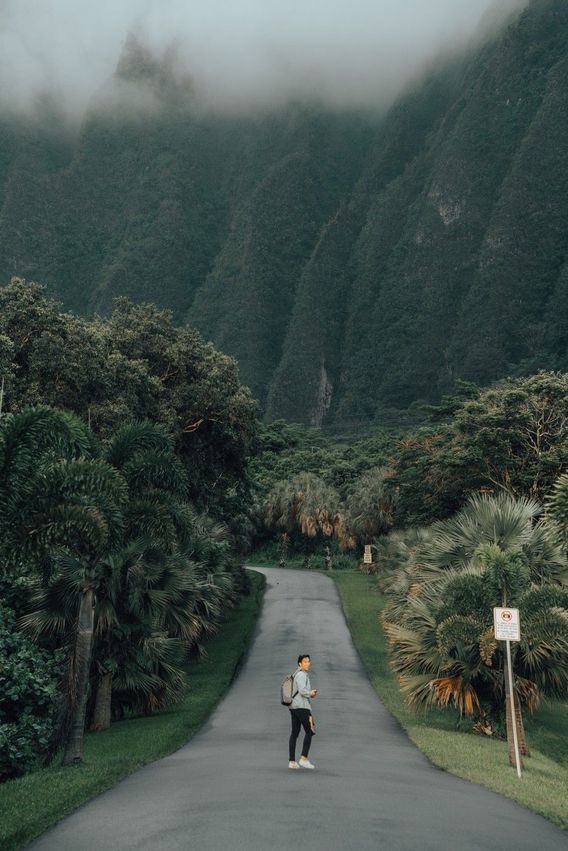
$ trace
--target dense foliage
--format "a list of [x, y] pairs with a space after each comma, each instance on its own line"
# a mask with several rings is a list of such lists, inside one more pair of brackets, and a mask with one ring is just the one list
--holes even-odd
[[335, 437], [319, 430], [279, 420], [260, 428], [257, 451], [250, 465], [250, 473], [256, 492], [260, 498], [265, 497], [278, 481], [291, 478], [302, 473], [312, 473], [338, 492], [340, 497], [344, 500], [360, 476], [371, 468], [384, 464], [392, 451], [395, 435], [380, 429], [366, 436]]
[[[383, 507], [389, 516], [383, 518], [388, 526], [392, 525], [392, 494], [380, 496], [377, 490], [383, 491], [383, 474], [381, 470], [395, 443], [395, 434], [381, 430], [356, 439], [332, 437], [318, 430], [279, 420], [260, 429], [257, 454], [250, 463], [250, 473], [257, 500], [257, 516], [256, 545], [264, 544], [278, 536], [280, 562], [285, 563], [288, 552], [300, 552], [309, 559], [323, 542], [326, 562], [329, 567], [332, 550], [336, 559], [340, 550], [351, 549], [357, 542], [384, 531], [382, 520], [375, 515], [375, 509]], [[369, 494], [368, 482], [382, 482]]]
[[388, 601], [382, 615], [391, 655], [391, 664], [411, 705], [456, 709], [461, 717], [472, 717], [481, 730], [491, 733], [495, 724], [498, 730], [504, 717], [506, 684], [504, 644], [493, 639], [493, 606], [519, 607], [522, 621], [521, 640], [513, 645], [514, 688], [518, 702], [532, 712], [544, 695], [565, 698], [568, 694], [568, 564], [565, 553], [555, 542], [552, 530], [536, 520], [540, 510], [537, 502], [501, 494], [497, 496], [479, 495], [471, 498], [466, 507], [454, 517], [420, 532], [402, 533], [378, 543], [376, 571]]
[[[567, 368], [568, 291], [565, 249], [568, 214], [566, 134], [568, 130], [568, 7], [565, 0], [530, 0], [525, 11], [506, 27], [416, 85], [384, 116], [338, 114], [305, 104], [252, 115], [213, 116], [194, 108], [190, 93], [131, 39], [115, 76], [91, 107], [77, 136], [67, 131], [58, 116], [45, 114], [37, 121], [0, 121], [0, 278], [6, 283], [13, 273], [46, 282], [71, 310], [110, 312], [115, 295], [152, 301], [191, 321], [224, 350], [238, 358], [242, 375], [270, 417], [350, 428], [398, 420], [400, 411], [416, 400], [436, 401], [460, 376], [484, 385], [500, 377]], [[107, 378], [133, 387], [145, 381], [143, 364], [122, 361], [135, 356], [127, 333], [124, 351], [114, 334], [115, 357], [107, 363]], [[159, 90], [159, 106], [149, 115], [138, 114], [116, 95], [124, 81]], [[154, 383], [176, 383], [161, 361], [150, 370]], [[116, 415], [95, 401], [92, 416], [99, 420]], [[119, 315], [121, 328], [137, 320], [131, 308]], [[182, 427], [198, 422], [204, 414], [198, 405]], [[78, 346], [83, 329], [75, 324], [73, 334]], [[247, 419], [235, 415], [234, 429]]]
[[568, 467], [568, 374], [541, 372], [528, 377], [503, 381], [484, 391], [466, 384], [460, 396], [446, 398], [441, 406], [430, 409], [430, 422], [397, 442], [391, 457], [389, 485], [397, 500], [394, 523], [398, 526], [431, 522], [449, 516], [461, 507], [470, 493], [480, 490], [491, 492], [505, 491], [513, 495], [532, 497], [542, 502], [558, 477]]
[[43, 287], [17, 279], [0, 291], [0, 377], [5, 376], [4, 412], [16, 412], [29, 405], [47, 404], [75, 413], [104, 441], [124, 422], [146, 419], [162, 424], [174, 440], [175, 449], [189, 472], [189, 497], [197, 508], [230, 520], [236, 536], [246, 537], [250, 523], [247, 518], [249, 496], [246, 465], [254, 444], [257, 426], [256, 407], [247, 389], [240, 383], [236, 363], [204, 341], [194, 329], [176, 327], [169, 313], [149, 304], [135, 305], [125, 299], [118, 300], [109, 318], [89, 321], [62, 311], [60, 305], [47, 297]]
[[28, 771], [49, 754], [56, 736], [60, 705], [58, 686], [60, 672], [58, 664], [53, 654], [39, 648], [17, 630], [14, 613], [4, 605], [0, 605], [0, 782]]
[[224, 613], [246, 584], [227, 531], [207, 517], [200, 517], [188, 501], [188, 477], [182, 461], [175, 454], [172, 441], [163, 427], [146, 421], [123, 426], [103, 448], [77, 416], [44, 406], [5, 416], [0, 423], [0, 553], [7, 574], [27, 578], [18, 626], [37, 640], [62, 649], [66, 664], [64, 687], [65, 710], [60, 731], [67, 763], [80, 760], [89, 684], [94, 729], [107, 729], [113, 713], [121, 716], [128, 710], [151, 712], [180, 698], [184, 685], [184, 664], [193, 650], [202, 648], [203, 639], [214, 631]]
[[486, 390], [465, 382], [436, 406], [424, 406], [424, 424], [406, 431], [383, 429], [351, 441], [278, 421], [261, 429], [258, 453], [250, 466], [262, 514], [266, 516], [268, 495], [306, 471], [337, 491], [336, 506], [343, 519], [344, 537], [362, 545], [393, 529], [433, 523], [457, 512], [472, 494], [480, 492], [535, 498], [542, 502], [568, 464], [568, 374], [541, 372], [527, 377], [501, 381]]
[[118, 300], [109, 318], [89, 321], [65, 312], [37, 285], [16, 278], [0, 292], [0, 376], [2, 384], [0, 431], [0, 542], [5, 600], [17, 610], [17, 642], [26, 633], [48, 654], [56, 651], [63, 667], [57, 689], [62, 709], [43, 723], [30, 698], [18, 753], [8, 728], [4, 738], [15, 772], [30, 769], [32, 751], [37, 760], [64, 745], [64, 762], [80, 761], [85, 720], [97, 731], [128, 712], [153, 712], [179, 699], [185, 686], [185, 666], [191, 653], [201, 652], [227, 610], [248, 585], [238, 553], [251, 537], [251, 490], [246, 468], [257, 434], [256, 404], [240, 382], [235, 362], [204, 342], [194, 329], [175, 327], [170, 314], [149, 304], [135, 305], [125, 299]]

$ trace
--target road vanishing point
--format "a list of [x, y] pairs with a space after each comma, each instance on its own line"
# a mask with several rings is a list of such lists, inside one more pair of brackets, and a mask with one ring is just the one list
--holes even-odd
[[[414, 746], [380, 702], [369, 681], [348, 629], [334, 582], [323, 574], [273, 568], [255, 568], [267, 577], [266, 594], [251, 649], [237, 678], [210, 718], [189, 743], [176, 752], [142, 768], [66, 817], [29, 846], [36, 851], [247, 851], [290, 851], [301, 848], [311, 851], [534, 851], [560, 851], [568, 846], [568, 835], [541, 817], [503, 797], [435, 768]], [[310, 754], [317, 770], [288, 770], [289, 710], [279, 702], [279, 685], [285, 675], [295, 670], [298, 653], [309, 653], [312, 659], [311, 682], [320, 691], [313, 704], [317, 727]]]

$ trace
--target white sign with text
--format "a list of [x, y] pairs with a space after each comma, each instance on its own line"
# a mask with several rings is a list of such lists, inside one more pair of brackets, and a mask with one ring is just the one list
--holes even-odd
[[496, 640], [513, 641], [520, 641], [520, 625], [519, 610], [515, 608], [501, 608], [497, 607], [493, 609], [494, 615], [494, 628]]

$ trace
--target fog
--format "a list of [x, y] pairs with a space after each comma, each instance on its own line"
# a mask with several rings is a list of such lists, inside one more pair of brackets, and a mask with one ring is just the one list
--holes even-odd
[[[285, 0], [95, 0], [0, 0], [0, 102], [4, 108], [31, 109], [48, 92], [72, 115], [81, 115], [90, 99], [113, 74], [130, 32], [160, 58], [175, 45], [177, 73], [191, 76], [197, 99], [215, 109], [240, 109], [301, 98], [319, 98], [334, 106], [386, 106], [433, 62], [468, 45], [486, 28], [495, 0]], [[524, 0], [497, 0], [497, 9], [523, 6]]]

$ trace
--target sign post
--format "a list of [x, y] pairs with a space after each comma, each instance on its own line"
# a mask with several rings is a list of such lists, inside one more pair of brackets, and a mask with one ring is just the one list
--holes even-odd
[[364, 548], [364, 564], [371, 564], [373, 563], [372, 558], [372, 553], [371, 546], [370, 544], [366, 544]]
[[515, 756], [517, 775], [521, 779], [521, 768], [515, 706], [514, 690], [510, 642], [520, 640], [520, 622], [519, 609], [494, 607], [494, 632], [496, 640], [504, 640], [506, 645], [506, 651], [511, 718]]

